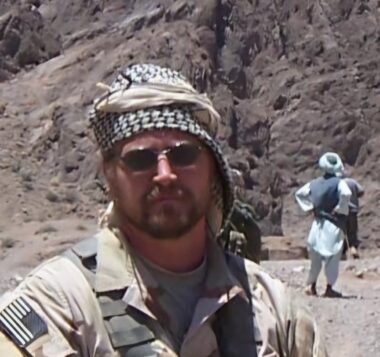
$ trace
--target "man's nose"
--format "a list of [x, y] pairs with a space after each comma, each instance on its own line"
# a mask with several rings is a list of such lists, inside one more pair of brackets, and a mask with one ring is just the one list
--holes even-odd
[[157, 172], [153, 179], [153, 181], [162, 185], [166, 186], [170, 185], [173, 181], [177, 180], [177, 176], [172, 170], [172, 168], [168, 159], [167, 156], [162, 154], [158, 157], [157, 168]]

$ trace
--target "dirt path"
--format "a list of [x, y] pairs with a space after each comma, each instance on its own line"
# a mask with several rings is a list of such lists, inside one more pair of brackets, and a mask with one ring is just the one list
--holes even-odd
[[76, 242], [83, 238], [90, 237], [96, 230], [96, 226], [93, 222], [76, 219], [66, 219], [64, 220], [41, 222], [31, 222], [10, 226], [0, 232], [0, 294], [18, 284], [27, 273], [41, 262], [67, 249]]
[[[309, 262], [305, 260], [299, 261], [267, 261], [262, 263], [264, 267], [282, 280], [287, 281], [296, 293], [298, 298], [312, 310], [324, 332], [325, 338], [331, 357], [372, 357], [380, 356], [380, 258], [374, 258], [356, 261], [346, 261], [341, 263], [341, 273], [336, 288], [344, 293], [344, 299], [330, 299], [318, 297], [306, 297], [302, 292], [306, 278]], [[322, 273], [318, 284], [319, 294], [323, 293], [325, 280]]]

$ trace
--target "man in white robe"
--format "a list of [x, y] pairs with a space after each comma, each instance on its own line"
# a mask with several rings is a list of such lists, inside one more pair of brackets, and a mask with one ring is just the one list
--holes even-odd
[[336, 153], [328, 152], [321, 156], [319, 163], [319, 167], [323, 172], [323, 176], [317, 178], [306, 184], [297, 191], [295, 195], [297, 201], [301, 208], [306, 212], [313, 212], [315, 217], [307, 241], [309, 256], [311, 260], [311, 265], [307, 282], [305, 293], [309, 295], [317, 295], [316, 283], [323, 263], [327, 282], [326, 290], [323, 296], [328, 297], [341, 297], [341, 293], [337, 292], [333, 287], [337, 280], [339, 271], [339, 263], [343, 247], [346, 223], [346, 219], [349, 212], [349, 204], [351, 192], [346, 182], [336, 176], [343, 170], [343, 164], [340, 158]]

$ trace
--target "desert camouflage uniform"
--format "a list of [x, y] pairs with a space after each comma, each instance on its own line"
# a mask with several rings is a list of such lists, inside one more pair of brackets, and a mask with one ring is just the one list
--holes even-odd
[[[68, 356], [94, 357], [99, 356], [180, 356], [184, 357], [255, 356], [257, 344], [257, 356], [318, 357], [326, 356], [316, 324], [304, 310], [298, 308], [284, 285], [263, 272], [256, 264], [222, 251], [216, 243], [210, 241], [207, 259], [208, 268], [203, 291], [194, 311], [193, 319], [181, 345], [176, 345], [167, 327], [170, 323], [170, 312], [164, 311], [160, 303], [160, 282], [155, 280], [146, 269], [137, 265], [116, 231], [105, 227], [97, 236], [96, 274], [90, 282], [91, 277], [86, 277], [74, 262], [66, 256], [58, 256], [44, 263], [31, 273], [16, 290], [3, 296], [0, 302], [1, 317], [18, 305], [30, 308], [26, 315], [43, 322], [38, 331], [26, 336], [25, 350], [16, 349], [17, 339], [15, 344], [0, 332], [0, 355], [9, 357], [26, 355], [59, 357]], [[150, 353], [129, 353], [128, 349], [121, 351], [114, 348], [118, 335], [109, 336], [110, 326], [100, 305], [102, 293], [125, 291], [122, 301], [124, 310], [133, 323], [131, 328], [124, 338], [131, 338], [130, 345], [144, 344], [150, 348]], [[27, 327], [33, 325], [20, 317], [16, 327], [20, 332], [20, 323]], [[227, 323], [217, 325], [218, 318]]]
[[222, 244], [228, 251], [246, 258], [258, 264], [260, 263], [261, 251], [261, 231], [256, 221], [253, 209], [250, 205], [245, 203], [240, 200], [235, 200], [231, 218], [222, 236], [221, 235]]

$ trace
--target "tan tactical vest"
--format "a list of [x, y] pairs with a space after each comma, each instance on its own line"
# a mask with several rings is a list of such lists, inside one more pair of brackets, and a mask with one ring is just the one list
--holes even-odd
[[[82, 241], [62, 254], [72, 261], [83, 273], [96, 295], [102, 314], [105, 326], [114, 349], [124, 357], [132, 357], [155, 356], [151, 344], [157, 336], [162, 335], [162, 331], [157, 331], [157, 324], [149, 324], [149, 319], [142, 318], [141, 313], [125, 304], [122, 299], [127, 289], [105, 291], [101, 293], [96, 293], [94, 288], [97, 260], [97, 244], [96, 237]], [[236, 357], [245, 356], [258, 356], [257, 349], [262, 343], [253, 310], [251, 300], [247, 301], [240, 297], [236, 297], [224, 306], [217, 312], [212, 325], [218, 344], [220, 356]], [[235, 259], [226, 252], [226, 258], [230, 269], [237, 278], [244, 289], [248, 297], [251, 296], [247, 277], [242, 275]]]

